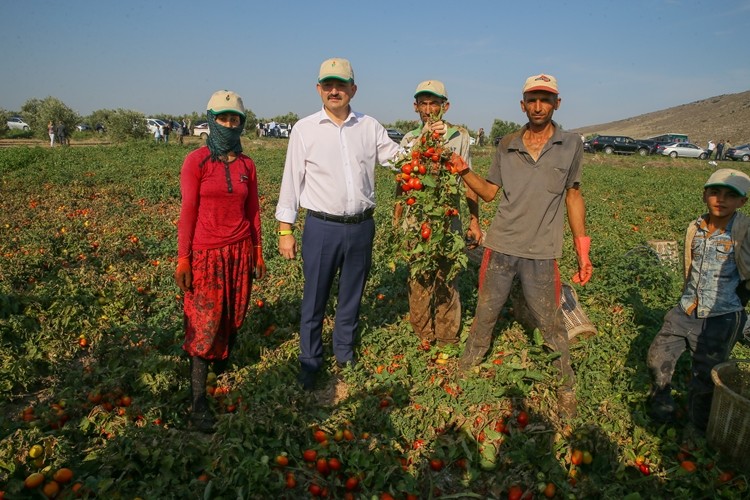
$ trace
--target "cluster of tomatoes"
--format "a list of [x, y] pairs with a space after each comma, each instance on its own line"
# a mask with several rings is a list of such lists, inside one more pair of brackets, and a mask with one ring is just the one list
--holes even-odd
[[406, 198], [406, 220], [403, 232], [398, 243], [398, 251], [404, 259], [410, 263], [412, 274], [430, 274], [438, 271], [438, 261], [446, 259], [458, 268], [450, 272], [452, 278], [462, 265], [453, 253], [460, 252], [463, 239], [452, 230], [453, 222], [459, 214], [458, 206], [460, 199], [461, 187], [452, 158], [455, 153], [445, 145], [443, 135], [438, 133], [430, 132], [420, 135], [414, 142], [409, 152], [399, 157], [393, 164], [399, 171], [396, 176], [397, 183]]

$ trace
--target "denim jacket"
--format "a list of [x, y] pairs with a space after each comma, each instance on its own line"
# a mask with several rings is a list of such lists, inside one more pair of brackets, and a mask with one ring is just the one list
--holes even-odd
[[[747, 287], [750, 276], [750, 234], [750, 218], [737, 212], [730, 223], [730, 236], [733, 249], [734, 259], [739, 277], [740, 284]], [[714, 290], [706, 295], [706, 304], [699, 304], [698, 317], [702, 317], [736, 311], [737, 307], [730, 307], [731, 310], [721, 310], [730, 304], [720, 299], [721, 290]], [[694, 221], [688, 225], [684, 245], [684, 273], [685, 285], [682, 289], [686, 292], [692, 264], [692, 243], [699, 225]], [[714, 306], [720, 309], [712, 314], [706, 308], [712, 309]], [[727, 293], [735, 293], [733, 291]]]

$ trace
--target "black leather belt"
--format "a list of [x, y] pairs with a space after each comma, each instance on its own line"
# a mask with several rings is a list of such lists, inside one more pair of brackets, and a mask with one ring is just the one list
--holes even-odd
[[308, 210], [308, 214], [313, 217], [328, 221], [346, 224], [357, 224], [373, 218], [374, 208], [370, 208], [359, 214], [353, 215], [336, 215]]

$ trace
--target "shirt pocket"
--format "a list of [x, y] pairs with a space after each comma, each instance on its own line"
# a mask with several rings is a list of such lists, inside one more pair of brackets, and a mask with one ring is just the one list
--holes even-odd
[[717, 260], [723, 263], [734, 260], [734, 250], [731, 242], [717, 244], [716, 251]]
[[548, 192], [555, 194], [561, 194], [565, 191], [568, 174], [568, 169], [556, 167], [549, 169], [546, 181], [546, 188]]

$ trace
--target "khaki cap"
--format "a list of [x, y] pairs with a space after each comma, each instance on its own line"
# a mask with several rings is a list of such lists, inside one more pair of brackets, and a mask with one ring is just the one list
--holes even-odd
[[559, 92], [556, 78], [550, 75], [540, 74], [527, 78], [523, 88], [523, 93], [534, 91], [544, 91], [558, 94]]
[[726, 169], [717, 169], [709, 178], [704, 187], [726, 187], [730, 188], [742, 196], [746, 196], [750, 187], [750, 177], [743, 172], [737, 170], [724, 168]]
[[444, 85], [441, 81], [435, 80], [422, 81], [417, 87], [414, 95], [415, 99], [419, 94], [424, 93], [428, 93], [447, 100], [448, 98], [447, 92]]
[[241, 97], [234, 92], [226, 90], [219, 90], [212, 95], [207, 105], [207, 111], [208, 111], [215, 115], [228, 112], [238, 114], [244, 117], [245, 115], [245, 109]]
[[320, 67], [318, 82], [332, 78], [347, 82], [354, 82], [354, 74], [350, 63], [347, 59], [339, 58], [332, 58], [323, 62]]

